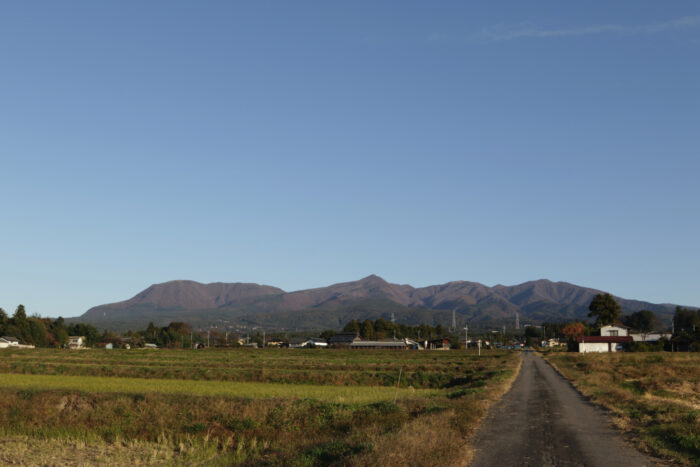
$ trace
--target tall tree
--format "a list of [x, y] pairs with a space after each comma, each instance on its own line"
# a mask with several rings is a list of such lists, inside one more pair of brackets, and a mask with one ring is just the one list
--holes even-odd
[[5, 333], [6, 329], [9, 324], [9, 318], [5, 311], [1, 308], [0, 309], [0, 335]]
[[361, 337], [364, 339], [374, 339], [375, 337], [375, 331], [374, 326], [372, 321], [368, 319], [367, 319], [362, 323], [361, 332]]
[[610, 294], [606, 293], [604, 294], [597, 294], [592, 300], [589, 306], [589, 317], [596, 317], [595, 326], [600, 327], [614, 323], [619, 318], [621, 311], [621, 307]]
[[345, 327], [343, 329], [344, 332], [355, 332], [359, 334], [361, 330], [360, 328], [360, 324], [355, 320], [351, 320], [351, 321], [347, 323]]
[[13, 337], [15, 337], [24, 343], [30, 342], [32, 341], [29, 322], [28, 321], [24, 305], [20, 304], [17, 308], [13, 316], [11, 322], [17, 335]]
[[648, 333], [652, 331], [654, 327], [656, 319], [655, 315], [652, 311], [648, 310], [640, 310], [629, 315], [625, 317], [624, 322], [626, 325], [636, 330], [638, 330], [644, 333]]

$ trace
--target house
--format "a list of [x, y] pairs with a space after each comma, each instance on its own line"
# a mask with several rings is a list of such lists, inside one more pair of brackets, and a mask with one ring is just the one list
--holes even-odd
[[579, 353], [587, 353], [614, 352], [623, 350], [624, 344], [628, 344], [634, 340], [631, 336], [611, 336], [579, 336], [578, 339]]
[[354, 342], [360, 340], [359, 334], [355, 332], [343, 332], [333, 335], [328, 341], [329, 346], [334, 347], [347, 347]]
[[431, 350], [450, 350], [450, 341], [446, 338], [441, 338], [439, 339], [435, 339], [424, 342], [424, 348]]
[[305, 340], [301, 343], [301, 347], [306, 348], [314, 348], [318, 347], [322, 348], [326, 348], [328, 347], [328, 343], [325, 339], [316, 337], [312, 337]]
[[288, 342], [282, 339], [277, 339], [273, 338], [266, 341], [266, 346], [271, 347], [285, 347], [290, 346]]
[[621, 323], [616, 323], [614, 324], [602, 326], [600, 332], [600, 336], [629, 336], [629, 328]]
[[566, 342], [562, 342], [557, 338], [552, 338], [545, 340], [541, 341], [541, 346], [543, 347], [547, 347], [551, 348], [561, 346], [566, 346]]
[[86, 341], [84, 336], [69, 336], [68, 344], [68, 348], [71, 349], [80, 349], [85, 348], [85, 345]]
[[19, 347], [19, 341], [17, 338], [9, 336], [3, 336], [1, 337], [0, 338], [0, 348]]

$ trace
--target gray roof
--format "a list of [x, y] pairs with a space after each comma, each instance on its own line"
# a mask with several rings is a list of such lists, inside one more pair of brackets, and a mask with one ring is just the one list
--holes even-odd
[[17, 338], [9, 336], [3, 336], [0, 338], [4, 340], [7, 342], [17, 342], [18, 344], [19, 340]]
[[375, 347], [398, 348], [402, 348], [407, 346], [408, 344], [402, 340], [400, 341], [357, 341], [350, 343], [351, 347]]
[[332, 336], [328, 341], [329, 344], [347, 343], [347, 344], [351, 343], [357, 339], [359, 339], [359, 335], [354, 332], [342, 332], [344, 333], [339, 333]]

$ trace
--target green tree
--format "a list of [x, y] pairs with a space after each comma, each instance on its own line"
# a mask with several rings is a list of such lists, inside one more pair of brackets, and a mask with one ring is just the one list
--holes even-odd
[[0, 309], [0, 335], [4, 335], [7, 327], [9, 324], [9, 318], [5, 311], [1, 308]]
[[360, 334], [361, 329], [360, 328], [360, 324], [355, 320], [351, 320], [351, 321], [347, 323], [343, 329], [343, 332], [354, 332]]
[[15, 333], [15, 337], [23, 343], [27, 343], [32, 341], [30, 326], [27, 317], [24, 305], [20, 304], [17, 308], [15, 312], [11, 321], [12, 326]]
[[595, 326], [600, 327], [614, 323], [619, 318], [621, 311], [621, 307], [610, 294], [607, 293], [603, 294], [597, 294], [592, 300], [589, 306], [589, 317], [596, 317]]
[[641, 310], [624, 317], [624, 324], [636, 330], [638, 330], [644, 333], [648, 333], [652, 331], [654, 327], [656, 319], [655, 315], [652, 311], [648, 310]]
[[37, 318], [28, 318], [29, 335], [26, 342], [32, 344], [38, 347], [46, 347], [48, 344], [48, 333], [44, 323], [41, 319]]
[[374, 326], [371, 320], [367, 319], [362, 323], [361, 332], [361, 337], [364, 339], [375, 339], [375, 331]]

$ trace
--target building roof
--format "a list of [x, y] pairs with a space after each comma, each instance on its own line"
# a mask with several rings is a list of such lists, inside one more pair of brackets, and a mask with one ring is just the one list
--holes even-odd
[[622, 328], [626, 329], [630, 329], [629, 327], [625, 325], [621, 322], [620, 321], [616, 321], [615, 323], [604, 325], [600, 328], [609, 326], [614, 327]]
[[408, 344], [402, 340], [403, 341], [363, 341], [357, 340], [359, 341], [352, 342], [351, 345], [353, 347], [375, 347], [398, 348], [402, 348], [407, 346]]
[[578, 342], [581, 343], [625, 343], [632, 342], [633, 340], [632, 336], [578, 336]]
[[307, 339], [306, 338], [306, 342], [312, 341], [310, 342], [318, 343], [327, 344], [327, 340], [319, 337], [311, 337]]
[[18, 344], [19, 340], [17, 338], [10, 336], [2, 336], [2, 339], [8, 342], [17, 342]]
[[338, 333], [332, 336], [328, 341], [329, 344], [348, 344], [360, 338], [358, 334], [354, 332], [344, 332], [342, 333]]

